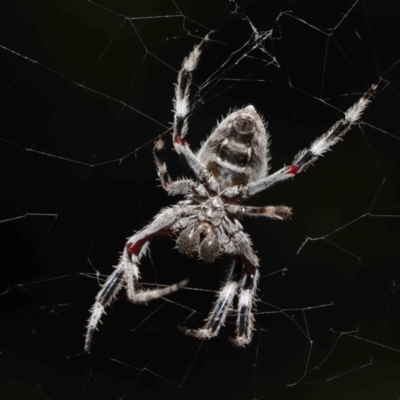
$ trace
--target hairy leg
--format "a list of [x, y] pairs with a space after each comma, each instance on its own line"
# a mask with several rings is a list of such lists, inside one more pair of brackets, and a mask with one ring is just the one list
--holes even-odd
[[240, 291], [238, 304], [237, 327], [236, 337], [231, 339], [231, 343], [239, 347], [243, 347], [251, 342], [253, 330], [254, 330], [254, 320], [252, 308], [254, 306], [259, 275], [258, 268], [246, 262], [245, 273], [240, 286]]
[[239, 347], [242, 347], [250, 343], [254, 326], [253, 308], [255, 301], [259, 273], [258, 268], [258, 259], [252, 247], [251, 241], [248, 235], [241, 230], [239, 230], [234, 236], [232, 240], [233, 246], [236, 256], [242, 260], [243, 272], [242, 278], [239, 287], [239, 293], [236, 337], [231, 340], [232, 344]]
[[284, 220], [289, 218], [292, 214], [292, 210], [290, 207], [282, 206], [267, 206], [263, 207], [247, 206], [243, 206], [243, 215], [253, 217], [265, 217], [273, 219]]
[[378, 88], [378, 84], [373, 84], [363, 96], [351, 107], [347, 110], [344, 117], [335, 124], [324, 134], [313, 142], [310, 147], [299, 152], [295, 157], [292, 165], [283, 168], [273, 174], [242, 187], [233, 187], [229, 188], [224, 191], [224, 196], [228, 198], [240, 197], [241, 198], [248, 198], [274, 185], [279, 182], [286, 180], [305, 170], [320, 157], [339, 141], [361, 117], [365, 109], [370, 102], [373, 95]]
[[215, 192], [217, 189], [217, 184], [214, 178], [208, 172], [205, 167], [201, 164], [184, 139], [188, 131], [188, 118], [190, 110], [189, 95], [193, 72], [196, 68], [203, 50], [210, 40], [210, 35], [214, 32], [212, 31], [206, 35], [199, 45], [196, 45], [188, 56], [184, 60], [181, 69], [178, 74], [178, 79], [175, 90], [174, 109], [173, 138], [173, 142], [175, 149], [179, 155], [183, 157], [200, 182], [206, 184], [209, 189]]
[[168, 172], [166, 160], [164, 156], [164, 152], [166, 151], [166, 144], [169, 134], [167, 133], [161, 135], [154, 143], [153, 154], [158, 176], [160, 180], [162, 186], [169, 194], [174, 195], [182, 194], [183, 195], [188, 194], [192, 192], [192, 188], [195, 186], [194, 182], [189, 179], [186, 179], [173, 181], [170, 176]]
[[91, 315], [88, 322], [85, 344], [85, 351], [89, 353], [91, 345], [93, 334], [103, 314], [105, 309], [112, 301], [123, 286], [125, 286], [128, 297], [132, 302], [137, 303], [147, 302], [174, 292], [187, 283], [187, 281], [183, 281], [177, 284], [162, 288], [158, 288], [142, 292], [139, 288], [139, 261], [146, 252], [148, 241], [158, 235], [169, 233], [172, 226], [180, 216], [175, 207], [173, 207], [164, 210], [158, 214], [151, 223], [131, 237], [128, 241], [119, 262], [114, 271], [107, 279], [102, 288], [98, 293], [94, 304], [91, 310]]
[[232, 305], [233, 299], [236, 293], [239, 281], [242, 275], [242, 263], [235, 259], [234, 259], [230, 266], [227, 279], [222, 285], [218, 294], [212, 310], [204, 327], [199, 329], [189, 329], [181, 326], [180, 330], [185, 334], [202, 339], [208, 339], [217, 336], [221, 327], [224, 325], [227, 315]]

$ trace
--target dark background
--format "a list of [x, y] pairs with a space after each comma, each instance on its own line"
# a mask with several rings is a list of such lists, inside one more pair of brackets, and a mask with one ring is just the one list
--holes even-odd
[[[400, 395], [399, 197], [400, 113], [400, 14], [391, 1], [164, 1], [101, 0], [89, 1], [3, 1], [0, 6], [0, 55], [1, 59], [0, 200], [1, 274], [0, 285], [0, 396], [5, 399], [154, 399], [164, 397], [179, 399], [399, 399]], [[201, 327], [224, 275], [226, 258], [210, 265], [179, 255], [171, 240], [156, 240], [152, 246], [151, 258], [142, 262], [142, 280], [146, 285], [167, 284], [189, 277], [190, 286], [171, 296], [142, 307], [128, 303], [122, 290], [94, 337], [91, 355], [83, 352], [85, 326], [94, 297], [115, 264], [128, 236], [148, 222], [160, 209], [179, 200], [167, 196], [158, 184], [151, 153], [153, 140], [170, 128], [173, 87], [182, 60], [210, 29], [217, 30], [195, 74], [192, 89], [194, 112], [190, 120], [188, 140], [196, 150], [218, 121], [231, 108], [252, 103], [270, 124], [272, 171], [292, 162], [293, 156], [336, 122], [372, 83], [382, 79], [377, 95], [361, 120], [331, 152], [295, 180], [277, 186], [248, 202], [253, 205], [284, 204], [295, 209], [291, 221], [247, 220], [243, 223], [261, 260], [261, 276], [253, 342], [244, 350], [228, 345], [235, 328], [233, 315], [217, 338], [205, 343], [180, 334], [178, 326]], [[170, 164], [175, 177], [191, 174], [171, 149]]]

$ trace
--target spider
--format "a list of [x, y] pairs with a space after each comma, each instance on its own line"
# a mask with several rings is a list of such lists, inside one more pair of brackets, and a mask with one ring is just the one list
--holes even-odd
[[161, 185], [171, 195], [183, 195], [185, 199], [170, 207], [161, 210], [149, 224], [129, 238], [115, 270], [107, 279], [98, 293], [88, 322], [85, 345], [85, 350], [89, 353], [93, 334], [105, 309], [115, 297], [119, 290], [124, 286], [129, 300], [135, 303], [146, 303], [176, 291], [187, 284], [186, 280], [169, 286], [150, 290], [140, 290], [138, 262], [146, 253], [150, 240], [159, 235], [176, 235], [176, 248], [183, 254], [197, 254], [204, 262], [212, 263], [219, 255], [226, 254], [231, 258], [228, 275], [219, 292], [205, 325], [199, 329], [180, 328], [183, 332], [194, 337], [207, 339], [217, 336], [225, 321], [236, 293], [238, 295], [236, 336], [230, 340], [236, 346], [243, 347], [251, 342], [254, 325], [253, 310], [259, 272], [259, 261], [252, 247], [252, 243], [239, 221], [242, 217], [249, 216], [284, 220], [291, 216], [291, 208], [282, 205], [259, 207], [242, 205], [242, 201], [246, 200], [279, 182], [287, 180], [302, 172], [339, 141], [342, 137], [361, 116], [378, 86], [374, 84], [327, 132], [313, 142], [310, 147], [299, 152], [291, 165], [287, 166], [268, 176], [269, 151], [268, 146], [269, 135], [264, 121], [251, 104], [230, 113], [217, 126], [195, 155], [189, 147], [185, 139], [188, 129], [188, 118], [190, 110], [189, 93], [193, 72], [206, 45], [210, 40], [211, 31], [191, 52], [184, 60], [178, 76], [175, 92], [172, 140], [175, 150], [187, 163], [196, 179], [171, 180], [162, 151], [166, 148], [166, 135], [162, 135], [155, 143], [153, 154]]

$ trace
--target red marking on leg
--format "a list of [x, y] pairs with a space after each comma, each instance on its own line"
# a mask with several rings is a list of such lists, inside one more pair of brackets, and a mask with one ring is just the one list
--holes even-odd
[[248, 262], [246, 262], [246, 267], [248, 275], [251, 275], [249, 276], [254, 277], [256, 271], [256, 267], [252, 264]]
[[170, 231], [165, 229], [157, 232], [154, 232], [143, 238], [135, 242], [128, 242], [126, 246], [127, 250], [129, 254], [137, 254], [142, 247], [147, 241], [151, 240], [154, 236], [158, 236], [158, 235], [167, 233]]
[[178, 143], [182, 145], [185, 145], [186, 142], [185, 141], [181, 136], [177, 135], [174, 140], [176, 144], [177, 143]]
[[287, 171], [289, 174], [293, 174], [293, 175], [297, 173], [299, 169], [299, 166], [297, 165], [291, 165], [287, 167]]
[[147, 240], [146, 239], [142, 239], [136, 242], [128, 242], [126, 246], [129, 254], [136, 254]]

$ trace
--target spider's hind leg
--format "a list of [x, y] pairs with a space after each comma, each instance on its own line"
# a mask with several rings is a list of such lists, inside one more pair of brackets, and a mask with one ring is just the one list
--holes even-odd
[[342, 138], [351, 128], [355, 124], [359, 121], [364, 111], [372, 99], [377, 90], [379, 82], [370, 87], [358, 101], [345, 112], [344, 117], [337, 122], [325, 133], [314, 141], [308, 148], [304, 149], [297, 154], [294, 159], [292, 165], [286, 166], [274, 173], [258, 180], [252, 182], [247, 185], [239, 188], [235, 187], [228, 188], [223, 194], [227, 197], [234, 197], [240, 195], [242, 199], [248, 198], [278, 183], [292, 178], [299, 173], [305, 170], [328, 151], [333, 146], [341, 140]]
[[210, 37], [214, 31], [210, 31], [203, 39], [200, 43], [194, 47], [189, 56], [185, 58], [182, 64], [182, 67], [178, 74], [178, 78], [175, 91], [174, 108], [174, 115], [175, 113], [173, 128], [173, 139], [174, 143], [178, 142], [179, 143], [184, 144], [184, 137], [186, 136], [188, 128], [188, 115], [190, 110], [189, 99], [189, 91], [192, 80], [192, 73], [196, 68], [200, 59], [200, 57], [205, 47], [210, 40]]
[[234, 259], [231, 264], [226, 282], [222, 286], [218, 294], [212, 310], [203, 328], [197, 329], [191, 329], [184, 327], [180, 327], [180, 330], [184, 333], [190, 336], [207, 339], [217, 336], [221, 327], [223, 326], [228, 313], [231, 308], [234, 296], [235, 296], [242, 273], [242, 263], [235, 259]]
[[178, 74], [178, 78], [175, 90], [174, 107], [173, 138], [173, 142], [176, 152], [185, 160], [189, 167], [200, 181], [201, 183], [206, 184], [209, 190], [216, 192], [218, 189], [217, 183], [214, 178], [201, 163], [189, 147], [184, 139], [188, 131], [188, 120], [190, 112], [190, 106], [189, 97], [193, 71], [195, 70], [205, 47], [209, 41], [213, 31], [210, 31], [203, 39], [200, 43], [194, 47], [189, 56], [184, 59], [181, 69]]

